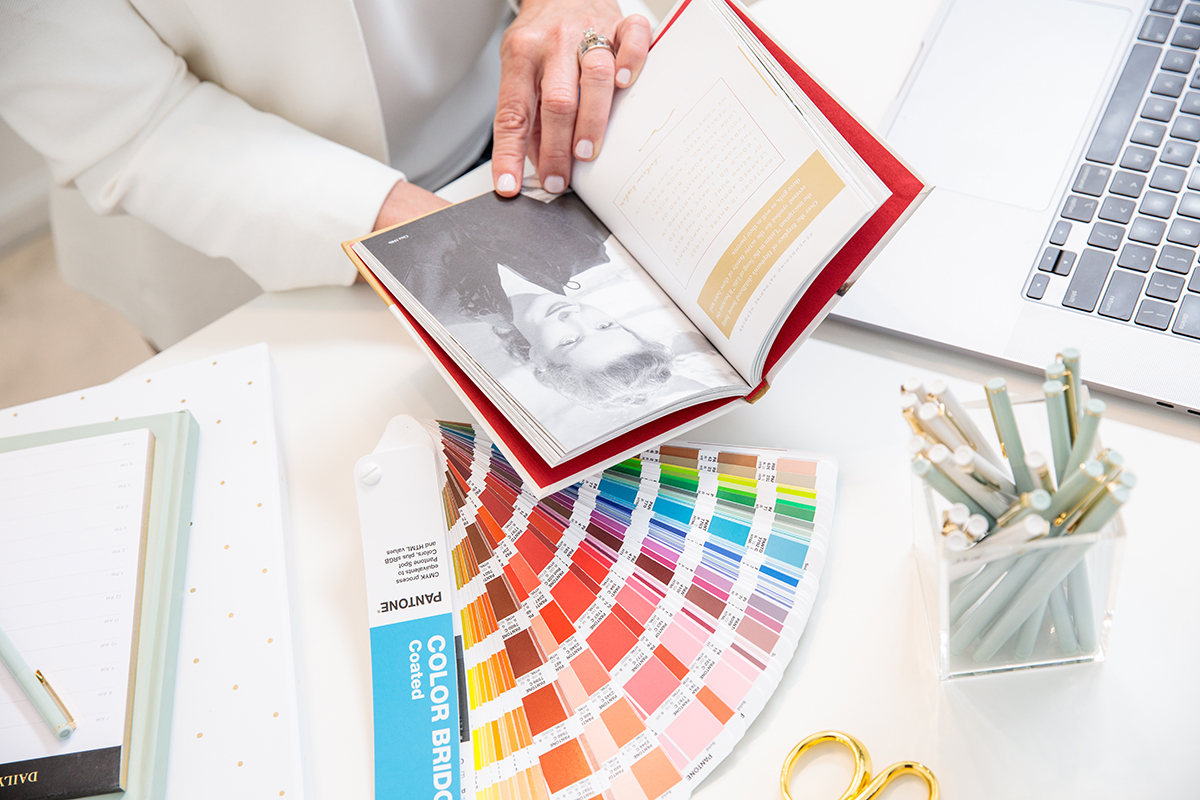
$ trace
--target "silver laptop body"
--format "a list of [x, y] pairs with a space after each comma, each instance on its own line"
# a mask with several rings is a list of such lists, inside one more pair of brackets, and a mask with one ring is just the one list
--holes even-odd
[[[1200, 3], [1148, 0], [953, 0], [942, 7], [883, 130], [888, 142], [937, 188], [839, 305], [834, 313], [846, 320], [1040, 370], [1064, 347], [1081, 349], [1085, 380], [1098, 388], [1200, 416], [1200, 277], [1194, 256], [1200, 236], [1200, 171], [1197, 155], [1200, 118]], [[1127, 141], [1135, 128], [1143, 143]]]

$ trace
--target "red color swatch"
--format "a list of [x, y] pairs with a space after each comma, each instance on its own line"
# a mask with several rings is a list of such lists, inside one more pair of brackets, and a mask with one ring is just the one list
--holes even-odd
[[551, 548], [533, 531], [528, 530], [516, 540], [517, 550], [521, 553], [534, 571], [540, 573], [553, 558], [554, 554]]
[[540, 609], [539, 614], [547, 626], [557, 643], [561, 644], [576, 631], [574, 626], [560, 607], [556, 602], [552, 601]]
[[551, 588], [550, 592], [552, 596], [559, 604], [570, 620], [577, 620], [595, 599], [595, 594], [588, 591], [582, 582], [575, 574], [568, 572]]
[[637, 636], [616, 616], [608, 616], [599, 624], [587, 639], [588, 645], [606, 669], [610, 672], [632, 647], [637, 640]]

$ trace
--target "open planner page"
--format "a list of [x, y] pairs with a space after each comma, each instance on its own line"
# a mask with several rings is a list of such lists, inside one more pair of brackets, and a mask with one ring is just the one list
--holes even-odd
[[126, 735], [132, 680], [131, 659], [136, 643], [153, 437], [148, 428], [0, 453], [0, 547], [4, 568], [0, 573], [0, 625], [31, 668], [42, 671], [78, 724], [75, 733], [66, 740], [57, 740], [10, 673], [0, 665], [0, 764], [110, 748], [117, 765]]
[[762, 355], [780, 320], [827, 261], [879, 204], [847, 168], [841, 165], [834, 148], [821, 144], [761, 65], [708, 0], [692, 0], [652, 46], [644, 70], [632, 88], [617, 93], [601, 153], [593, 163], [577, 163], [572, 183], [578, 194], [745, 379], [757, 381]]

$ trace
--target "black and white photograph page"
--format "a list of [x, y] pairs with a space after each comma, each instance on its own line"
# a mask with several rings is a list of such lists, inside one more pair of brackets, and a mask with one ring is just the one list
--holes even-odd
[[745, 395], [751, 387], [711, 345], [574, 193], [556, 197], [534, 190], [507, 200], [490, 192], [358, 243], [354, 248], [372, 270], [550, 462], [562, 460], [664, 413], [707, 399]]

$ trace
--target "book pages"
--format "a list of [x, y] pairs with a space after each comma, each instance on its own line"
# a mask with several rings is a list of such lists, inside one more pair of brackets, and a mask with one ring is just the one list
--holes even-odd
[[[821, 268], [877, 206], [836, 150], [819, 140], [816, 127], [804, 123], [796, 108], [714, 7], [698, 0], [685, 8], [652, 48], [639, 81], [614, 97], [611, 123], [600, 155], [591, 163], [577, 163], [572, 183], [579, 195], [740, 374], [753, 384], [760, 378], [762, 360], [779, 324]], [[695, 58], [696, 47], [703, 47], [705, 57]]]

